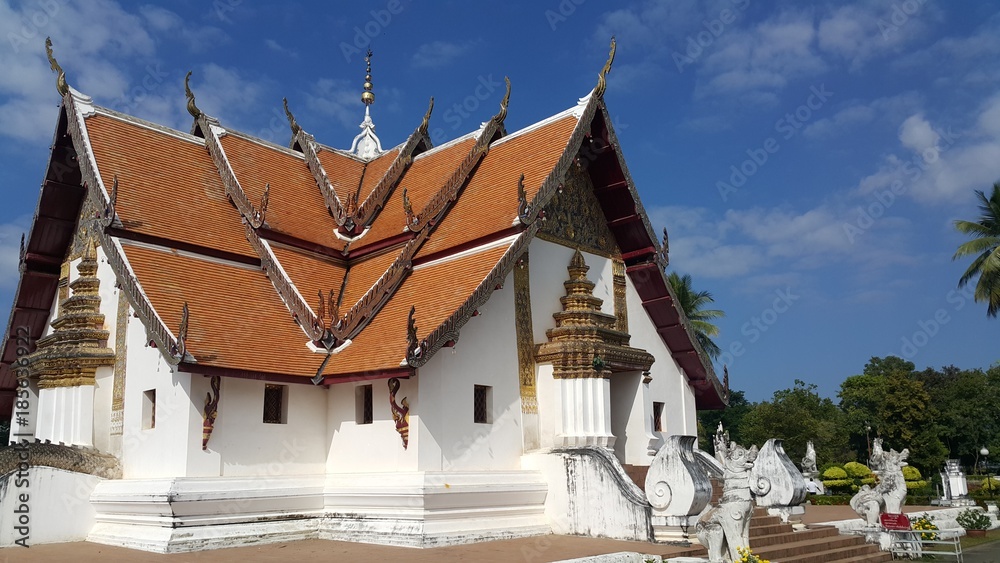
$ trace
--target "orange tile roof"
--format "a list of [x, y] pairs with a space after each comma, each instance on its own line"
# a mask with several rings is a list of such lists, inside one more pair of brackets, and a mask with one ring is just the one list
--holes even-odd
[[419, 155], [414, 161], [403, 176], [384, 207], [372, 224], [369, 232], [355, 243], [351, 245], [351, 250], [357, 250], [402, 233], [406, 222], [402, 202], [402, 189], [406, 188], [414, 213], [419, 214], [430, 200], [441, 188], [467, 155], [475, 143], [475, 139], [469, 138], [449, 146]]
[[480, 164], [458, 199], [417, 254], [419, 258], [510, 228], [518, 212], [517, 182], [521, 173], [525, 175], [524, 183], [527, 197], [530, 202], [565, 150], [570, 137], [578, 122], [577, 118], [568, 116], [559, 120], [511, 138], [492, 148]]
[[205, 147], [194, 138], [190, 141], [126, 120], [99, 113], [86, 118], [87, 131], [103, 183], [110, 192], [114, 175], [118, 175], [119, 185], [116, 210], [126, 229], [134, 232], [252, 257], [257, 256], [246, 239], [239, 213], [229, 202], [218, 172]]
[[[326, 297], [332, 289], [335, 295], [339, 295], [346, 268], [342, 265], [336, 264], [324, 257], [311, 253], [303, 252], [271, 243], [271, 249], [280, 264], [299, 291], [306, 303], [318, 314], [319, 299], [317, 293], [321, 291]], [[346, 302], [342, 307], [351, 307]]]
[[356, 193], [360, 184], [365, 168], [365, 163], [361, 161], [336, 151], [317, 147], [317, 157], [324, 169], [330, 183], [341, 202], [345, 202], [348, 194]]
[[398, 367], [407, 355], [407, 320], [411, 305], [416, 307], [415, 321], [418, 331], [418, 339], [422, 339], [439, 326], [464, 303], [489, 274], [509, 247], [503, 245], [449, 261], [418, 268], [409, 275], [394, 296], [374, 319], [343, 352], [334, 356], [324, 373], [330, 375], [372, 372]]
[[220, 140], [230, 165], [244, 192], [254, 206], [258, 208], [266, 184], [270, 184], [269, 202], [265, 218], [270, 229], [301, 239], [335, 249], [342, 249], [345, 243], [333, 234], [338, 225], [326, 209], [322, 194], [304, 160], [277, 148], [263, 145], [233, 134], [226, 134]]
[[125, 255], [151, 304], [165, 324], [177, 336], [183, 304], [187, 302], [190, 310], [187, 348], [200, 365], [312, 377], [322, 360], [319, 355], [309, 352], [306, 346], [308, 338], [293, 319], [264, 273], [257, 268], [197, 258], [159, 249], [123, 244]]
[[365, 295], [365, 294], [387, 270], [400, 254], [400, 249], [396, 248], [386, 252], [380, 253], [351, 264], [347, 274], [347, 283], [344, 289], [342, 313], [344, 313]]
[[391, 149], [384, 154], [374, 159], [366, 164], [364, 173], [358, 194], [358, 205], [362, 203], [368, 198], [372, 191], [390, 167], [400, 153], [401, 147]]

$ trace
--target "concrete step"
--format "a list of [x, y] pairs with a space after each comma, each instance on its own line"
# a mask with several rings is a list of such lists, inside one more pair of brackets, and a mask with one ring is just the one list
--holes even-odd
[[751, 540], [751, 547], [756, 554], [763, 558], [784, 563], [829, 563], [840, 560], [847, 561], [859, 561], [861, 557], [882, 554], [876, 546], [865, 543], [863, 538], [852, 536], [838, 536], [787, 542], [775, 545], [757, 547]]
[[754, 547], [763, 547], [809, 540], [821, 540], [827, 538], [839, 537], [837, 530], [831, 527], [824, 527], [815, 529], [805, 530], [797, 532], [791, 531], [759, 536], [750, 538], [750, 545]]
[[[779, 563], [878, 563], [892, 561], [892, 557], [889, 553], [880, 551], [875, 545], [861, 543], [861, 545], [857, 545], [812, 552], [802, 555], [782, 558]], [[766, 558], [769, 556], [761, 554]]]

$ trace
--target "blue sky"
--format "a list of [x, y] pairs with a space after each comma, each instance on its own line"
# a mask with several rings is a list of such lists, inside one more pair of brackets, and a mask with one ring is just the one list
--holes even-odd
[[183, 76], [190, 69], [199, 106], [226, 125], [284, 144], [289, 135], [280, 100], [286, 96], [300, 124], [326, 144], [348, 148], [361, 119], [362, 51], [372, 44], [376, 102], [371, 111], [384, 146], [397, 145], [418, 125], [430, 96], [437, 98], [430, 133], [437, 144], [474, 129], [496, 112], [505, 75], [513, 82], [507, 128], [513, 131], [576, 104], [594, 85], [612, 34], [618, 37], [618, 52], [605, 95], [628, 165], [657, 231], [665, 224], [671, 235], [671, 268], [692, 275], [698, 288], [710, 291], [728, 316], [718, 323], [733, 386], [758, 401], [802, 378], [832, 397], [845, 377], [860, 372], [870, 356], [901, 355], [922, 366], [986, 367], [1000, 358], [996, 340], [1000, 325], [955, 284], [967, 264], [950, 259], [961, 238], [952, 228], [953, 219], [977, 216], [973, 190], [989, 189], [1000, 173], [1000, 2], [949, 3], [933, 0], [827, 2], [811, 5], [789, 1], [732, 0], [606, 3], [593, 0], [416, 3], [409, 0], [325, 4], [229, 0], [140, 3], [0, 0], [0, 191], [0, 313], [6, 318], [15, 288], [19, 237], [29, 227], [60, 103], [42, 45], [48, 35], [72, 86], [92, 96], [97, 104], [187, 131], [191, 119], [184, 109]]

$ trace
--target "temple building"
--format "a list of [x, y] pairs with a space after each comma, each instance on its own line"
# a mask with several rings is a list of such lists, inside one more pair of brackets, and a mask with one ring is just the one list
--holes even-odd
[[[234, 130], [199, 109], [189, 72], [185, 84], [191, 131], [178, 131], [104, 108], [71, 86], [47, 45], [62, 104], [33, 224], [21, 247], [20, 279], [2, 351], [0, 408], [11, 417], [11, 440], [30, 454], [33, 485], [32, 542], [86, 540], [163, 553], [305, 538], [323, 538], [423, 547], [556, 532], [639, 539], [648, 534], [648, 504], [625, 474], [631, 466], [647, 466], [667, 435], [697, 435], [696, 409], [723, 408], [729, 384], [719, 381], [680, 309], [664, 273], [668, 257], [638, 198], [603, 98], [614, 55], [614, 42], [593, 90], [567, 109], [518, 131], [506, 131], [510, 81], [497, 113], [476, 130], [435, 147], [428, 135], [434, 99], [408, 138], [384, 144], [375, 133], [371, 60], [362, 93], [365, 110], [360, 133], [345, 150], [315, 140], [285, 100], [291, 140], [283, 147]], [[7, 521], [17, 493], [9, 459], [0, 457], [5, 472], [0, 537], [6, 545], [19, 538]]]

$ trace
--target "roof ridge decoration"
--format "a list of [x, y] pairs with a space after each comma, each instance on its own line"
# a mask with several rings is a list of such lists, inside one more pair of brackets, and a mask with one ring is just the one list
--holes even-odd
[[393, 162], [367, 197], [358, 207], [353, 221], [355, 225], [354, 229], [367, 227], [385, 205], [392, 192], [397, 186], [399, 181], [413, 161], [413, 153], [422, 141], [426, 145], [430, 145], [428, 134], [429, 120], [434, 107], [434, 98], [431, 97], [426, 111], [420, 125], [411, 134]]
[[247, 222], [244, 226], [247, 239], [261, 260], [261, 268], [269, 279], [294, 320], [312, 341], [322, 341], [327, 333], [325, 324], [312, 310], [289, 277], [272, 251], [268, 243], [260, 238], [251, 224]]
[[379, 139], [375, 133], [375, 126], [370, 114], [370, 106], [375, 102], [375, 96], [372, 91], [371, 60], [373, 53], [369, 47], [365, 58], [366, 66], [366, 76], [361, 99], [365, 107], [365, 115], [360, 127], [361, 131], [353, 141], [350, 152], [366, 160], [370, 160], [384, 152]]
[[194, 71], [188, 71], [185, 77], [184, 83], [186, 99], [187, 99], [186, 108], [190, 115], [197, 120], [204, 114], [197, 106], [195, 102], [195, 96], [191, 89], [189, 84], [190, 78]]
[[336, 222], [338, 228], [342, 227], [347, 223], [348, 217], [340, 200], [317, 154], [315, 138], [301, 127], [288, 107], [287, 98], [283, 98], [283, 103], [288, 121], [293, 134], [290, 143], [290, 148], [298, 144], [302, 152], [307, 166], [322, 195], [327, 208]]
[[595, 97], [602, 98], [606, 89], [606, 76], [610, 71], [615, 57], [616, 49], [616, 40], [614, 36], [612, 36], [610, 44], [610, 52], [607, 61], [598, 76], [598, 83], [594, 90]]
[[189, 307], [187, 302], [185, 301], [182, 308], [182, 314], [176, 343], [172, 346], [170, 352], [175, 358], [179, 362], [183, 360], [186, 354], [186, 341], [188, 332], [189, 320]]
[[421, 212], [408, 222], [407, 228], [411, 231], [420, 231], [429, 224], [436, 223], [443, 214], [457, 198], [459, 192], [472, 171], [487, 154], [494, 136], [498, 133], [505, 134], [503, 127], [509, 102], [511, 90], [511, 84], [509, 78], [505, 76], [506, 91], [501, 101], [499, 112], [486, 122], [481, 133], [467, 155], [455, 171], [426, 205]]
[[56, 60], [53, 53], [52, 42], [50, 37], [46, 37], [45, 43], [46, 53], [52, 71], [57, 73], [57, 91], [62, 96], [66, 96], [69, 92], [69, 87], [66, 79], [66, 75], [60, 64]]
[[[125, 293], [131, 306], [140, 319], [146, 330], [150, 343], [160, 350], [165, 360], [175, 366], [180, 361], [168, 352], [177, 342], [169, 329], [153, 308], [120, 247], [120, 243], [107, 233], [105, 228], [99, 224], [93, 230], [122, 289]], [[81, 94], [79, 98], [71, 88], [68, 92], [73, 95], [64, 96], [64, 107], [67, 114], [67, 128], [78, 156], [77, 161], [86, 191], [85, 198], [89, 198], [96, 209], [106, 208], [111, 199], [100, 177], [87, 131], [83, 113], [80, 107], [89, 108], [89, 101]], [[190, 353], [186, 353], [185, 361], [194, 362], [195, 358]]]
[[106, 205], [100, 220], [100, 224], [105, 228], [109, 227], [117, 223], [120, 225], [120, 221], [117, 215], [116, 209], [115, 209], [118, 197], [119, 183], [117, 174], [113, 174], [113, 184], [109, 200]]
[[266, 182], [259, 207], [253, 209], [251, 217], [247, 218], [248, 223], [255, 229], [258, 229], [265, 225], [266, 221], [266, 214], [269, 203], [270, 182]]

